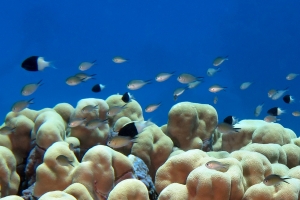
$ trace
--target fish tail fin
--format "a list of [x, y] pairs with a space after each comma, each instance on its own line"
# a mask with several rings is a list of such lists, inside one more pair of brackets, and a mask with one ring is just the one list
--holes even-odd
[[35, 99], [33, 98], [29, 100], [28, 101], [29, 104], [33, 104], [35, 102], [33, 100]]
[[228, 55], [224, 57], [225, 60], [229, 60], [229, 55]]
[[38, 83], [37, 81], [37, 85], [41, 86], [42, 85], [44, 84], [40, 82], [44, 81], [43, 80], [42, 78]]
[[91, 74], [93, 75], [89, 75], [92, 77], [98, 75], [96, 74]]
[[205, 78], [201, 76], [197, 76], [199, 77], [196, 77], [198, 81], [200, 78], [200, 80]]
[[97, 60], [92, 61], [93, 65], [94, 63], [95, 65]]
[[176, 72], [176, 71], [174, 71], [170, 73], [172, 74], [170, 75], [174, 75]]
[[152, 84], [152, 79], [147, 80], [145, 81], [147, 85], [148, 84]]

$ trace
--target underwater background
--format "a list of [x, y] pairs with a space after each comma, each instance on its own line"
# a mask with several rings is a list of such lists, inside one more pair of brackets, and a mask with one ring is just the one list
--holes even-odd
[[[113, 94], [129, 91], [144, 109], [147, 105], [162, 102], [161, 106], [153, 113], [144, 113], [145, 119], [151, 118], [154, 123], [161, 125], [167, 123], [169, 110], [176, 103], [186, 101], [211, 104], [217, 109], [220, 122], [228, 115], [236, 116], [239, 120], [246, 119], [263, 119], [268, 109], [277, 106], [287, 111], [278, 118], [284, 127], [293, 129], [300, 136], [300, 117], [295, 117], [290, 113], [300, 109], [299, 77], [289, 81], [284, 78], [290, 73], [300, 73], [299, 65], [300, 29], [300, 1], [279, 1], [265, 2], [256, 0], [248, 1], [198, 1], [194, 0], [188, 1], [132, 1], [104, 0], [74, 1], [33, 0], [23, 1], [19, 0], [1, 1], [0, 19], [1, 23], [0, 41], [1, 53], [1, 72], [0, 115], [3, 120], [15, 101], [34, 99], [34, 103], [28, 108], [37, 110], [47, 107], [52, 107], [59, 103], [66, 102], [74, 106], [81, 99], [90, 97], [104, 99]], [[188, 73], [205, 77], [205, 81], [197, 87], [186, 91], [175, 102], [173, 98], [174, 89], [184, 86], [176, 80], [180, 73]], [[97, 74], [94, 79], [75, 86], [66, 85], [66, 78], [80, 72], [78, 67], [81, 62], [97, 60], [97, 64], [85, 72], [89, 74]], [[22, 61], [32, 55], [42, 56], [58, 69], [47, 68], [43, 71], [29, 72], [21, 68]], [[288, 93], [296, 99], [293, 104], [285, 104], [282, 99], [274, 100], [270, 99], [267, 94], [270, 89], [284, 89], [289, 86]], [[206, 73], [208, 68], [213, 67], [212, 62], [216, 57], [229, 55], [229, 60], [220, 65], [221, 71], [209, 78]], [[25, 98], [20, 92], [23, 86], [29, 83], [36, 83], [42, 79], [44, 84], [32, 95]], [[126, 86], [131, 79], [154, 80], [152, 83], [138, 90], [130, 91]], [[153, 79], [159, 72], [172, 72], [176, 71], [175, 76], [160, 84]], [[207, 89], [214, 84], [219, 84], [229, 88], [216, 94], [210, 93]], [[127, 63], [117, 64], [111, 61], [116, 55], [129, 59]], [[98, 83], [105, 85], [105, 89], [98, 93], [91, 92], [91, 88]], [[264, 102], [265, 104], [259, 117], [254, 116], [255, 107]], [[241, 90], [239, 86], [246, 81], [254, 82], [247, 90]], [[218, 104], [213, 104], [214, 96], [218, 96]]]

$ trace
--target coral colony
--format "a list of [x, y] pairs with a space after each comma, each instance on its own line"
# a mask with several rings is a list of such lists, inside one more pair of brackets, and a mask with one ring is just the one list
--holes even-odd
[[80, 100], [75, 108], [67, 103], [61, 103], [52, 108], [47, 108], [37, 111], [26, 108], [18, 112], [9, 112], [0, 130], [0, 161], [1, 197], [5, 200], [31, 199], [98, 200], [106, 199], [113, 200], [145, 200], [149, 199], [170, 200], [202, 199], [221, 200], [290, 200], [299, 199], [300, 183], [300, 140], [292, 130], [288, 129], [277, 123], [271, 123], [261, 120], [243, 120], [235, 124], [227, 123], [228, 119], [223, 123], [219, 123], [217, 111], [211, 105], [188, 102], [177, 103], [168, 111], [168, 123], [159, 128], [155, 123], [143, 118], [143, 112], [139, 103], [133, 99], [124, 105], [121, 95], [111, 95], [106, 100], [91, 98]]

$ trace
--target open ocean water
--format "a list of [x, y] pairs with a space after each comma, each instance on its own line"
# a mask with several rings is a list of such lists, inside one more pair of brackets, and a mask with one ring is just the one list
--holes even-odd
[[[67, 102], [74, 106], [80, 99], [93, 97], [104, 99], [113, 94], [129, 91], [141, 105], [143, 109], [149, 104], [162, 102], [161, 106], [153, 113], [144, 113], [145, 119], [151, 118], [153, 122], [162, 125], [167, 123], [169, 110], [176, 103], [186, 101], [209, 104], [216, 108], [221, 122], [229, 114], [241, 119], [263, 119], [268, 109], [277, 106], [287, 111], [279, 117], [282, 125], [300, 134], [300, 117], [295, 117], [290, 113], [300, 109], [300, 76], [289, 82], [285, 77], [290, 73], [300, 73], [299, 63], [300, 31], [300, 1], [242, 1], [238, 0], [228, 1], [219, 0], [211, 1], [173, 1], [169, 0], [149, 1], [91, 0], [87, 1], [75, 0], [12, 0], [1, 2], [0, 22], [1, 26], [0, 37], [1, 56], [0, 75], [1, 90], [0, 95], [0, 116], [4, 119], [15, 101], [34, 99], [34, 103], [28, 108], [37, 110], [47, 107], [54, 107], [57, 103]], [[172, 100], [174, 89], [184, 86], [176, 80], [180, 73], [188, 73], [205, 77], [204, 82], [196, 88], [184, 92], [176, 101]], [[88, 74], [97, 74], [94, 80], [89, 80], [76, 86], [66, 85], [66, 78], [80, 72], [78, 67], [81, 62], [97, 60], [96, 65], [84, 72]], [[42, 56], [58, 69], [47, 68], [43, 71], [29, 72], [21, 68], [22, 61], [32, 55]], [[131, 79], [154, 79], [159, 72], [176, 72], [174, 76], [162, 83], [154, 82], [138, 90], [130, 91], [126, 86]], [[274, 100], [270, 99], [267, 94], [270, 89], [284, 89], [289, 86], [288, 93], [296, 99], [293, 104], [285, 104], [282, 99]], [[221, 70], [211, 77], [207, 76], [207, 69], [213, 67], [212, 62], [217, 56], [230, 56], [221, 66]], [[41, 80], [45, 83], [34, 93], [26, 98], [19, 93], [25, 84], [36, 83]], [[209, 92], [208, 88], [214, 84], [219, 84], [229, 88], [216, 94]], [[98, 93], [91, 92], [91, 88], [98, 83], [105, 85], [105, 89]], [[117, 64], [111, 61], [114, 56], [121, 56], [129, 60], [125, 63]], [[255, 107], [264, 102], [265, 104], [259, 117], [254, 116]], [[254, 82], [247, 90], [240, 90], [240, 85], [247, 81]], [[213, 104], [214, 96], [218, 96], [218, 104]]]

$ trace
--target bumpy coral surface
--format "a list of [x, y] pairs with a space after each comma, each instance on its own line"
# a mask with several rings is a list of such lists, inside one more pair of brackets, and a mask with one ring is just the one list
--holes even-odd
[[[2, 127], [7, 126], [15, 128], [9, 135], [0, 135], [0, 173], [1, 197], [8, 200], [19, 199], [22, 191], [24, 199], [38, 198], [42, 199], [77, 199], [81, 200], [114, 199], [134, 200], [139, 199], [151, 199], [170, 200], [174, 199], [213, 200], [289, 200], [300, 199], [300, 140], [293, 131], [277, 123], [270, 123], [260, 120], [243, 120], [234, 125], [240, 131], [227, 134], [219, 133], [216, 128], [218, 123], [218, 114], [214, 107], [206, 104], [183, 102], [174, 105], [170, 110], [168, 116], [168, 123], [160, 127], [152, 122], [139, 131], [134, 143], [121, 148], [113, 149], [107, 146], [107, 142], [125, 126], [129, 123], [145, 123], [142, 109], [138, 102], [133, 100], [126, 104], [122, 100], [120, 95], [112, 95], [105, 100], [93, 98], [82, 99], [77, 104], [75, 108], [69, 104], [65, 103], [58, 104], [53, 108], [47, 108], [37, 111], [26, 109], [18, 113], [8, 112]], [[268, 186], [263, 183], [264, 179], [271, 174], [276, 174], [287, 179], [283, 182]], [[86, 123], [91, 119], [109, 120], [96, 128], [88, 129]], [[112, 116], [108, 116], [107, 112], [115, 106], [125, 107]], [[83, 123], [73, 127], [68, 124], [74, 119], [82, 119]], [[64, 165], [57, 160], [58, 156], [65, 156], [70, 162]], [[221, 163], [223, 168], [213, 168], [207, 164], [211, 162]], [[91, 105], [96, 108], [89, 112], [82, 112], [83, 107]]]

